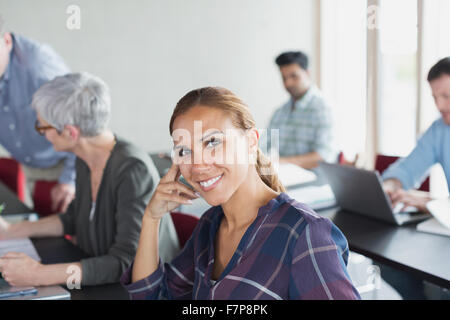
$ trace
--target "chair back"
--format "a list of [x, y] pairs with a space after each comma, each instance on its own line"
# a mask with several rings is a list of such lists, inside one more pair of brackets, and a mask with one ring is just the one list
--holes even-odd
[[7, 187], [13, 191], [22, 202], [26, 201], [25, 200], [26, 181], [24, 172], [22, 167], [19, 162], [11, 158], [0, 158], [0, 179]]
[[54, 186], [59, 182], [57, 181], [48, 181], [40, 180], [35, 182], [34, 190], [32, 195], [34, 206], [34, 211], [41, 216], [47, 216], [53, 214], [58, 213], [58, 210], [52, 210], [52, 206], [51, 191]]
[[195, 216], [189, 214], [177, 212], [171, 212], [171, 216], [179, 239], [180, 248], [183, 248], [185, 244], [188, 240], [192, 234], [199, 220], [199, 218]]
[[[376, 170], [381, 174], [392, 164], [399, 159], [399, 157], [393, 156], [381, 155], [377, 155], [375, 163], [375, 170]], [[430, 181], [429, 177], [427, 177], [419, 188], [418, 190], [428, 192], [430, 191]]]

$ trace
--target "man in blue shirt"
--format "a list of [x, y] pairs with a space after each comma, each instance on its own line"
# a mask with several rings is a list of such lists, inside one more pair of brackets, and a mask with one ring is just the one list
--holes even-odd
[[[442, 167], [450, 190], [450, 56], [441, 60], [430, 69], [428, 79], [436, 105], [441, 115], [419, 139], [415, 148], [407, 157], [397, 161], [386, 170], [383, 175], [385, 192], [389, 195], [394, 206], [401, 202], [404, 206], [413, 206], [424, 212], [428, 212], [426, 205], [431, 199], [429, 193], [413, 190], [411, 188], [417, 188], [428, 174], [429, 168], [438, 162]], [[424, 291], [424, 283], [414, 276], [378, 262], [382, 277], [401, 294], [404, 299], [427, 299], [426, 291], [436, 296], [448, 300], [450, 296], [447, 290], [428, 285]]]
[[39, 44], [21, 36], [6, 32], [2, 18], [0, 16], [0, 145], [15, 159], [24, 165], [27, 179], [36, 180], [51, 180], [57, 171], [58, 184], [51, 190], [52, 205], [55, 210], [64, 212], [73, 198], [75, 189], [74, 185], [75, 175], [74, 165], [75, 161], [75, 156], [69, 153], [57, 152], [53, 149], [52, 144], [48, 141], [35, 130], [35, 125], [37, 120], [36, 113], [30, 106], [33, 94], [41, 85], [59, 75], [67, 74], [69, 70], [62, 59], [48, 46]]
[[385, 189], [392, 201], [394, 206], [398, 203], [402, 203], [406, 206], [412, 206], [416, 207], [422, 211], [428, 211], [426, 205], [431, 199], [429, 195], [430, 194], [408, 189], [417, 188], [427, 175], [429, 168], [438, 162], [443, 168], [450, 190], [450, 56], [441, 60], [431, 68], [428, 75], [428, 79], [436, 105], [441, 115], [439, 119], [435, 121], [419, 140], [414, 150], [405, 158], [398, 161], [389, 167], [383, 175]]

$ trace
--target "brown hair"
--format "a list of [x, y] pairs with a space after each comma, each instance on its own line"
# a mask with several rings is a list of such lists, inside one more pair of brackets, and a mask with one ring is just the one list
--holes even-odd
[[[185, 113], [195, 106], [200, 105], [219, 109], [225, 112], [231, 116], [234, 126], [243, 130], [247, 130], [255, 127], [255, 121], [249, 110], [248, 106], [233, 93], [225, 88], [215, 87], [205, 87], [188, 92], [185, 96], [180, 99], [173, 112], [170, 122], [170, 134], [172, 135], [174, 122], [177, 117]], [[256, 169], [258, 174], [265, 184], [277, 192], [285, 192], [285, 188], [281, 183], [269, 160], [258, 147]]]

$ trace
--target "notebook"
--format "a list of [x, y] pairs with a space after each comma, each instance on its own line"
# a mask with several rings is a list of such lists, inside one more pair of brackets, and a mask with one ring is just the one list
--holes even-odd
[[416, 227], [418, 231], [435, 234], [441, 235], [448, 236], [450, 237], [450, 229], [449, 229], [445, 227], [436, 220], [435, 218], [432, 218], [420, 223]]
[[321, 186], [311, 186], [290, 190], [287, 191], [287, 194], [292, 198], [299, 202], [304, 203], [314, 210], [318, 210], [327, 208], [332, 207], [336, 205], [336, 200], [333, 192], [329, 184]]
[[444, 198], [446, 199], [441, 199], [433, 200], [427, 203], [427, 207], [430, 212], [437, 221], [447, 228], [450, 229], [450, 198]]
[[298, 166], [293, 164], [288, 163], [286, 164], [280, 164], [277, 171], [278, 176], [283, 186], [287, 188], [293, 186], [303, 184], [317, 180], [317, 175], [313, 172], [302, 168]]
[[19, 239], [0, 240], [0, 257], [3, 257], [6, 253], [13, 252], [25, 253], [30, 257], [38, 261], [42, 261], [30, 239], [26, 238], [17, 238]]
[[3, 299], [15, 297], [23, 297], [29, 295], [33, 295], [37, 294], [38, 290], [36, 288], [32, 287], [14, 287], [9, 285], [4, 279], [0, 279], [0, 299]]

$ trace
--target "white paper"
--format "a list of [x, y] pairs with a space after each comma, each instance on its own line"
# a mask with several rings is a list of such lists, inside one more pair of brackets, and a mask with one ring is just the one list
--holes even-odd
[[336, 204], [336, 199], [329, 184], [321, 186], [310, 186], [287, 191], [287, 194], [292, 198], [299, 202], [304, 203], [311, 207], [313, 209], [317, 209], [331, 206]]
[[280, 164], [278, 170], [278, 176], [283, 186], [287, 187], [295, 185], [303, 184], [309, 182], [315, 181], [317, 178], [316, 174], [313, 172], [302, 168], [296, 165], [292, 164]]
[[433, 200], [427, 203], [427, 207], [430, 212], [437, 221], [447, 228], [450, 229], [450, 199], [446, 198], [448, 199], [443, 199]]
[[417, 230], [419, 231], [436, 234], [448, 236], [450, 236], [450, 229], [449, 229], [445, 227], [435, 219], [431, 218], [417, 225]]
[[19, 239], [0, 240], [0, 258], [4, 256], [6, 253], [13, 252], [25, 253], [32, 258], [38, 261], [42, 261], [38, 254], [35, 248], [30, 239], [26, 238], [17, 238]]

